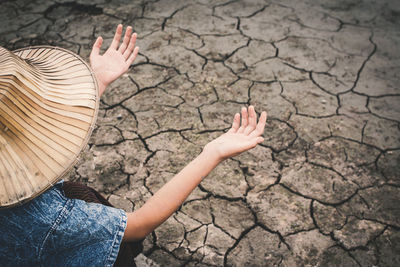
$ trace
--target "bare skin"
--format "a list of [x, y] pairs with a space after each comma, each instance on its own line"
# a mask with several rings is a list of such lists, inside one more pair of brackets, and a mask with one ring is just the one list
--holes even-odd
[[126, 72], [134, 61], [139, 51], [139, 47], [135, 47], [137, 35], [136, 33], [132, 33], [132, 27], [127, 27], [122, 43], [120, 44], [122, 33], [122, 24], [118, 25], [112, 42], [110, 46], [103, 55], [99, 55], [103, 41], [102, 36], [98, 37], [93, 46], [90, 56], [90, 62], [97, 79], [99, 87], [99, 97], [103, 94], [107, 86]]
[[[264, 140], [262, 136], [265, 126], [267, 115], [265, 111], [261, 113], [259, 120], [253, 106], [247, 108], [243, 107], [240, 114], [238, 113], [234, 115], [232, 126], [226, 133], [215, 139], [206, 145], [201, 153], [151, 197], [142, 207], [135, 211], [127, 214], [128, 219], [123, 240], [128, 241], [140, 240], [144, 238], [173, 214], [182, 204], [188, 196], [209, 173], [220, 163], [224, 160], [239, 154], [255, 147]], [[94, 44], [90, 57], [91, 64], [94, 71], [100, 87], [100, 96], [103, 93], [108, 85], [126, 72], [135, 59], [138, 53], [138, 47], [135, 47], [136, 39], [136, 34], [132, 32], [132, 28], [128, 26], [122, 43], [120, 45], [120, 41], [122, 34], [122, 25], [118, 25], [112, 44], [102, 56], [99, 53], [103, 38], [99, 37]]]
[[261, 136], [264, 131], [265, 124], [267, 116], [266, 112], [262, 112], [258, 122], [254, 107], [250, 106], [248, 109], [242, 108], [242, 121], [240, 125], [240, 115], [236, 113], [231, 129], [226, 133], [207, 144], [199, 155], [160, 189], [140, 208], [132, 213], [128, 213], [128, 223], [125, 231], [124, 240], [138, 240], [145, 237], [173, 214], [203, 179], [220, 163], [225, 159], [239, 154], [256, 146], [264, 140]]

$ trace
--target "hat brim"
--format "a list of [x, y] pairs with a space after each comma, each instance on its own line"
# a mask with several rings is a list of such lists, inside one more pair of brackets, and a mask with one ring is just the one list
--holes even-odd
[[[86, 147], [96, 122], [99, 105], [98, 87], [95, 76], [90, 67], [81, 57], [63, 48], [47, 46], [36, 46], [16, 50], [12, 52], [26, 62], [18, 62], [17, 58], [0, 67], [0, 184], [0, 204], [1, 208], [14, 206], [25, 202], [39, 195], [53, 185], [74, 166], [82, 150]], [[6, 75], [6, 69], [14, 69], [10, 74]]]

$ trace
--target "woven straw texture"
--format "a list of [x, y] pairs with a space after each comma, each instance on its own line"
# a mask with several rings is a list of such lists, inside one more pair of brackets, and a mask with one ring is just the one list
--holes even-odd
[[59, 180], [75, 163], [80, 152], [86, 146], [96, 120], [99, 101], [96, 81], [88, 65], [78, 56], [67, 50], [54, 47], [43, 46], [41, 47], [30, 47], [12, 52], [0, 47], [0, 208], [9, 207], [23, 203], [39, 195]]

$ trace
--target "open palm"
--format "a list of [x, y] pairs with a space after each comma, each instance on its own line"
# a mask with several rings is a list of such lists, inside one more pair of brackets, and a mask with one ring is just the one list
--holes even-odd
[[235, 156], [256, 146], [264, 140], [262, 136], [266, 123], [267, 115], [266, 111], [262, 112], [257, 124], [257, 116], [253, 106], [251, 106], [247, 109], [242, 107], [241, 115], [242, 119], [240, 123], [240, 113], [235, 114], [232, 126], [229, 131], [207, 144], [204, 150], [211, 150], [218, 156], [219, 160], [223, 160], [227, 158]]
[[112, 42], [110, 46], [104, 54], [100, 56], [100, 49], [103, 41], [102, 37], [98, 37], [91, 51], [90, 58], [91, 66], [96, 76], [99, 86], [99, 94], [101, 97], [107, 86], [127, 71], [137, 56], [139, 48], [135, 46], [137, 36], [136, 33], [132, 33], [132, 27], [127, 27], [124, 38], [122, 43], [120, 45], [120, 41], [122, 34], [122, 24], [118, 25]]

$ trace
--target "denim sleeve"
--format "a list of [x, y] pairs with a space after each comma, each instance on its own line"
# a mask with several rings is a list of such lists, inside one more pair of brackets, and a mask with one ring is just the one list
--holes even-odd
[[126, 226], [127, 220], [126, 213], [122, 210], [94, 203], [87, 203], [81, 200], [69, 199], [64, 196], [60, 189], [61, 186], [56, 185], [38, 197], [23, 205], [8, 209], [0, 210], [0, 266], [89, 266], [113, 266], [118, 254]]
[[122, 210], [95, 203], [87, 203], [81, 200], [72, 199], [72, 204], [64, 213], [60, 215], [52, 228], [47, 235], [39, 252], [43, 263], [47, 266], [113, 266], [118, 254], [119, 249], [124, 233], [126, 227], [127, 219], [126, 213]]

